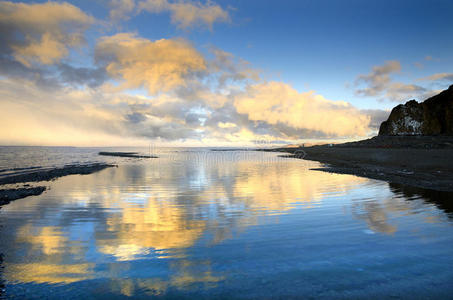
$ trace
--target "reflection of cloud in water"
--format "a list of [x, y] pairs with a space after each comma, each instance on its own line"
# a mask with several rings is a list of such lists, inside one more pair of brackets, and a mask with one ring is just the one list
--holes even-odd
[[69, 264], [38, 262], [36, 263], [25, 263], [21, 264], [7, 263], [5, 267], [5, 276], [8, 280], [13, 282], [17, 281], [22, 282], [47, 283], [72, 283], [93, 278], [93, 270], [95, 263]]
[[26, 224], [20, 228], [17, 232], [17, 242], [22, 243], [28, 243], [31, 247], [30, 251], [34, 251], [39, 250], [45, 255], [49, 255], [60, 254], [64, 252], [68, 239], [67, 237], [63, 235], [60, 228], [53, 226], [39, 227], [35, 228], [30, 224]]
[[116, 257], [118, 261], [128, 261], [143, 258], [143, 256], [149, 254], [150, 252], [148, 248], [133, 244], [122, 244], [120, 245], [110, 245], [100, 246], [99, 251], [103, 253], [112, 255]]
[[111, 290], [119, 294], [130, 297], [134, 295], [137, 290], [149, 296], [158, 296], [163, 294], [170, 287], [175, 287], [181, 290], [194, 290], [200, 287], [200, 284], [204, 288], [213, 288], [221, 281], [225, 279], [225, 276], [214, 275], [211, 269], [211, 262], [206, 260], [193, 262], [185, 259], [180, 261], [172, 263], [170, 266], [173, 274], [167, 281], [160, 278], [138, 278], [121, 280], [113, 278], [111, 279], [110, 286]]
[[[113, 256], [117, 262], [123, 264], [139, 259], [149, 258], [152, 253], [160, 257], [171, 257], [175, 259], [170, 265], [171, 275], [167, 280], [160, 278], [121, 280], [111, 281], [122, 295], [133, 295], [135, 289], [145, 290], [154, 295], [166, 290], [170, 286], [185, 288], [200, 284], [214, 285], [224, 278], [212, 270], [209, 262], [194, 261], [184, 252], [206, 234], [213, 244], [220, 243], [226, 239], [233, 238], [248, 227], [259, 224], [259, 217], [270, 214], [286, 213], [294, 207], [312, 208], [318, 205], [326, 194], [338, 196], [368, 180], [352, 176], [307, 171], [311, 163], [287, 160], [264, 163], [260, 161], [231, 161], [209, 162], [201, 160], [194, 164], [189, 162], [174, 164], [155, 163], [124, 166], [88, 176], [73, 176], [56, 181], [48, 193], [24, 203], [29, 214], [36, 213], [27, 224], [19, 226], [16, 232], [16, 242], [28, 245], [30, 253], [39, 252], [31, 263], [9, 262], [5, 271], [6, 278], [10, 281], [68, 283], [97, 277], [94, 271], [96, 261], [91, 262], [93, 256], [87, 255], [87, 251], [95, 250], [97, 254]], [[73, 234], [81, 229], [73, 224], [82, 224], [88, 235], [74, 239]], [[21, 211], [25, 207], [12, 204], [8, 209]], [[41, 221], [33, 223], [32, 218]], [[47, 221], [49, 225], [41, 227]]]
[[205, 225], [203, 221], [199, 220], [190, 220], [186, 219], [184, 209], [173, 204], [171, 200], [165, 198], [160, 200], [150, 197], [143, 206], [139, 205], [132, 205], [125, 202], [120, 212], [111, 214], [106, 221], [107, 226], [106, 231], [114, 234], [107, 236], [110, 238], [103, 238], [104, 234], [97, 236], [97, 243], [101, 252], [114, 255], [123, 260], [129, 257], [133, 258], [139, 254], [146, 254], [147, 248], [151, 248], [159, 250], [190, 247], [198, 238], [203, 232]]
[[386, 207], [382, 205], [376, 201], [367, 201], [360, 205], [353, 206], [353, 214], [359, 219], [366, 221], [368, 226], [372, 231], [384, 233], [388, 234], [392, 234], [396, 232], [397, 228], [396, 226], [388, 223], [388, 217]]
[[92, 278], [94, 263], [72, 263], [69, 261], [65, 261], [65, 256], [72, 255], [77, 256], [84, 249], [75, 245], [69, 245], [70, 242], [68, 237], [64, 236], [60, 228], [54, 226], [34, 227], [30, 224], [26, 224], [18, 229], [16, 233], [16, 242], [29, 246], [27, 256], [31, 257], [37, 262], [17, 263], [6, 263], [5, 276], [9, 281], [13, 281], [43, 283], [71, 283]]
[[[216, 164], [205, 163], [201, 166], [185, 165], [183, 169], [170, 168], [170, 174], [159, 174], [153, 182], [153, 191], [126, 195], [119, 190], [114, 190], [115, 196], [104, 199], [116, 199], [115, 204], [120, 209], [106, 218], [106, 229], [111, 235], [98, 235], [97, 242], [100, 252], [113, 255], [119, 260], [135, 259], [147, 254], [149, 248], [168, 254], [171, 249], [182, 249], [192, 246], [206, 230], [212, 231], [214, 244], [233, 236], [232, 230], [239, 232], [248, 226], [258, 224], [257, 217], [270, 212], [281, 213], [302, 204], [305, 208], [311, 207], [322, 198], [323, 190], [331, 188], [325, 184], [336, 186], [336, 195], [342, 195], [349, 189], [366, 180], [361, 178], [346, 175], [338, 176], [322, 172], [305, 172], [300, 170], [301, 166], [288, 163], [263, 164], [259, 161], [247, 162], [242, 161], [236, 162], [227, 161]], [[179, 174], [184, 174], [184, 181], [175, 180]], [[209, 226], [205, 218], [200, 219], [200, 216], [209, 216]], [[102, 206], [113, 205], [110, 201]], [[141, 173], [144, 178], [146, 172], [142, 171]], [[134, 183], [138, 179], [134, 175]]]
[[420, 214], [421, 212], [425, 212], [429, 209], [427, 203], [432, 203], [443, 210], [448, 213], [451, 205], [447, 201], [451, 199], [451, 193], [434, 191], [396, 184], [389, 183], [391, 194], [384, 196], [383, 195], [377, 196], [375, 195], [373, 200], [366, 200], [361, 198], [356, 201], [353, 200], [352, 207], [352, 212], [353, 216], [366, 222], [370, 230], [377, 232], [388, 234], [394, 234], [398, 229], [397, 222], [399, 216], [406, 216], [413, 215], [419, 218], [422, 223], [434, 223], [438, 221], [440, 216]]
[[[234, 183], [234, 198], [246, 202], [250, 207], [264, 212], [273, 211], [281, 212], [292, 209], [296, 206], [301, 206], [305, 208], [310, 208], [319, 204], [322, 198], [326, 196], [325, 191], [331, 191], [334, 185], [336, 196], [344, 195], [348, 190], [359, 184], [367, 181], [367, 179], [353, 176], [339, 176], [324, 172], [298, 172], [294, 169], [294, 165], [286, 165], [293, 168], [283, 168], [278, 164], [273, 168], [268, 168], [259, 166], [255, 172], [248, 173], [250, 166], [246, 163], [242, 163], [237, 166], [240, 173], [244, 174]], [[295, 166], [303, 169], [303, 166], [297, 165]]]

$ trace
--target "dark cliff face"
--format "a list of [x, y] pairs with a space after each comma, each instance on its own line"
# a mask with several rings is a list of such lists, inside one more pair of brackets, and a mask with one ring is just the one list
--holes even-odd
[[414, 100], [408, 101], [405, 105], [401, 104], [393, 108], [388, 119], [380, 125], [379, 135], [453, 135], [453, 84], [448, 89], [443, 91], [439, 94], [428, 99], [421, 103]]

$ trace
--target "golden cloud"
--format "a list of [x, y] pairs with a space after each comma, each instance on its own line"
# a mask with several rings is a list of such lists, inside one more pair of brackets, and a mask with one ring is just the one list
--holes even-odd
[[27, 66], [34, 62], [45, 64], [51, 64], [59, 61], [63, 58], [68, 55], [70, 47], [80, 46], [84, 42], [83, 33], [95, 21], [92, 17], [87, 15], [78, 8], [65, 2], [61, 3], [51, 2], [36, 4], [15, 3], [6, 1], [0, 3], [0, 27], [2, 31], [7, 33], [0, 39], [8, 45], [8, 51], [12, 51], [12, 54], [16, 60]]
[[121, 88], [131, 89], [144, 87], [152, 94], [169, 91], [180, 86], [186, 86], [190, 77], [207, 69], [205, 60], [201, 54], [187, 42], [181, 39], [161, 39], [154, 42], [129, 33], [123, 33], [101, 38], [96, 47], [96, 57], [97, 61], [106, 63], [106, 70], [112, 77], [123, 80]]
[[317, 95], [312, 92], [300, 93], [287, 84], [276, 82], [270, 82], [266, 83], [253, 85], [248, 88], [247, 92], [235, 98], [234, 104], [238, 113], [247, 115], [250, 120], [255, 121], [263, 121], [271, 125], [284, 124], [297, 129], [306, 129], [321, 132], [330, 136], [362, 136], [366, 134], [369, 129], [370, 118], [362, 113], [347, 102], [326, 100], [322, 95]]

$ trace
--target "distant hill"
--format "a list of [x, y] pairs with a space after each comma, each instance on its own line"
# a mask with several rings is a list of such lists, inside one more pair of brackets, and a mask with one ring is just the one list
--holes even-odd
[[388, 119], [381, 124], [379, 132], [380, 136], [397, 135], [453, 135], [453, 84], [448, 89], [420, 103], [415, 100], [408, 101], [405, 105], [401, 104], [393, 108]]

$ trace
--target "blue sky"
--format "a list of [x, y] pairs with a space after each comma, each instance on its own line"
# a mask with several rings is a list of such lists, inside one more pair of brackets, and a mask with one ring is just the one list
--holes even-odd
[[[278, 82], [302, 94], [311, 91], [331, 101], [344, 101], [359, 111], [366, 110], [376, 110], [375, 115], [370, 115], [371, 121], [381, 118], [395, 105], [413, 98], [422, 100], [452, 84], [453, 42], [449, 37], [453, 36], [453, 1], [268, 1], [186, 1], [148, 0], [147, 9], [140, 8], [144, 0], [92, 1], [68, 1], [73, 6], [97, 21], [82, 31], [87, 44], [73, 48], [68, 47], [69, 54], [55, 59], [53, 69], [64, 63], [74, 67], [102, 68], [95, 59], [96, 48], [102, 38], [122, 33], [133, 34], [135, 39], [144, 39], [153, 43], [159, 40], [177, 40], [181, 38], [197, 51], [208, 61], [213, 58], [212, 49], [218, 49], [231, 54], [235, 59], [249, 62], [249, 68], [260, 73], [259, 81], [237, 83], [236, 87], [229, 87], [231, 102], [238, 117], [220, 122], [237, 124], [236, 130], [240, 130], [238, 119], [245, 114], [250, 123], [247, 128], [255, 134], [266, 132], [266, 137], [275, 136], [285, 141], [293, 139], [296, 134], [287, 134], [293, 129], [301, 130], [300, 138], [363, 136], [363, 132], [356, 135], [319, 128], [314, 124], [301, 124], [287, 121], [288, 116], [263, 114], [254, 116], [249, 110], [239, 103], [231, 91], [241, 88], [245, 91], [249, 85], [258, 84], [265, 90], [267, 84]], [[194, 16], [201, 18], [184, 24], [185, 17], [176, 15], [176, 5], [183, 3], [199, 10]], [[156, 95], [142, 92], [147, 88], [129, 83], [123, 93], [148, 97], [152, 103]], [[219, 107], [204, 103], [195, 105], [191, 104], [187, 111], [219, 110]], [[283, 108], [308, 100], [303, 95], [287, 101], [275, 100]], [[110, 17], [114, 8], [126, 2], [131, 6], [116, 19]], [[202, 9], [215, 7], [219, 14], [206, 21], [207, 15]], [[115, 77], [109, 72], [107, 82], [127, 81], [123, 73]], [[27, 37], [17, 20], [12, 20], [17, 27], [5, 26], [6, 30], [15, 30]], [[38, 64], [33, 60], [33, 66], [41, 70], [53, 68], [41, 60]], [[3, 52], [12, 60], [18, 60], [14, 53], [14, 45]], [[275, 134], [276, 126], [289, 126], [284, 133]], [[275, 101], [262, 98], [260, 93], [253, 101]], [[36, 2], [23, 2], [32, 7]], [[275, 108], [275, 103], [262, 109]], [[19, 10], [25, 7], [16, 5], [15, 9]], [[204, 128], [191, 128], [197, 132]], [[37, 34], [43, 36], [47, 29]], [[212, 77], [211, 73], [201, 81]], [[159, 8], [163, 2], [166, 8]], [[8, 71], [1, 75], [8, 77]], [[310, 111], [311, 116], [317, 111]]]
[[[453, 36], [452, 1], [364, 1], [360, 0], [282, 1], [270, 1], [249, 0], [245, 1], [215, 1], [219, 5], [227, 10], [231, 16], [231, 22], [215, 24], [213, 29], [180, 29], [169, 22], [169, 13], [151, 15], [142, 12], [121, 24], [121, 30], [138, 32], [142, 36], [153, 40], [164, 38], [184, 37], [192, 42], [201, 51], [210, 46], [214, 46], [234, 54], [248, 61], [255, 67], [263, 71], [266, 77], [291, 83], [298, 91], [312, 89], [318, 91], [330, 99], [346, 100], [361, 108], [390, 108], [394, 106], [393, 102], [381, 103], [369, 98], [357, 97], [354, 93], [353, 83], [358, 75], [368, 73], [372, 67], [390, 60], [399, 60], [403, 70], [394, 78], [410, 84], [417, 79], [436, 73], [449, 72], [453, 67], [453, 40], [447, 37]], [[101, 19], [109, 17], [103, 1], [73, 1], [75, 5]], [[432, 58], [429, 62], [426, 57]]]

